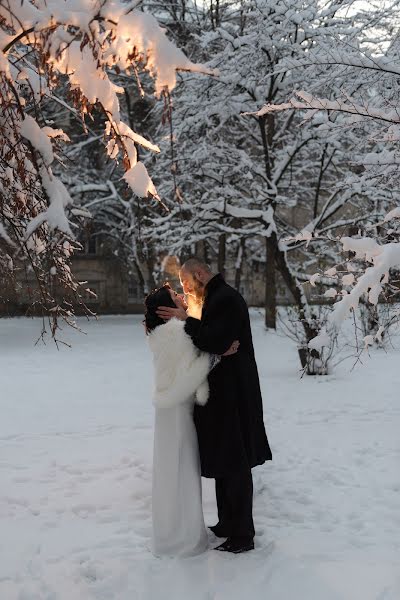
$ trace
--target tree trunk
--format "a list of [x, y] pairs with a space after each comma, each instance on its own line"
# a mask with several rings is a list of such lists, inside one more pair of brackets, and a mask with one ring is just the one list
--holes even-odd
[[145, 290], [147, 286], [146, 285], [141, 268], [136, 258], [133, 262], [136, 272], [138, 279], [138, 280], [142, 295], [145, 296], [147, 295]]
[[156, 282], [153, 273], [154, 269], [155, 259], [153, 252], [143, 248], [142, 244], [134, 240], [134, 248], [135, 264], [139, 277], [139, 282], [143, 289], [143, 294], [146, 295], [156, 287]]
[[235, 265], [235, 288], [239, 291], [240, 289], [242, 272], [242, 268], [244, 257], [244, 249], [245, 241], [242, 237], [239, 246], [236, 260]]
[[[276, 261], [275, 257], [278, 244], [276, 232], [272, 231], [271, 236], [266, 238], [265, 284], [265, 324], [266, 328], [276, 329], [276, 314], [277, 310], [276, 303], [276, 278], [275, 267]], [[272, 179], [272, 171], [273, 165], [270, 154], [269, 147], [272, 142], [275, 124], [273, 115], [263, 116], [258, 118], [258, 123], [260, 131], [263, 149], [265, 170], [269, 183]], [[272, 197], [270, 204], [275, 212], [276, 203], [274, 197]], [[268, 135], [265, 126], [268, 117]]]
[[195, 256], [206, 263], [207, 263], [207, 258], [206, 245], [205, 240], [200, 240], [195, 243]]
[[156, 287], [156, 283], [153, 274], [153, 265], [150, 260], [145, 259], [139, 266], [142, 274], [142, 278], [144, 285], [144, 290], [145, 296]]
[[275, 259], [277, 244], [276, 233], [272, 232], [271, 236], [265, 238], [266, 244], [265, 276], [265, 324], [266, 328], [276, 329], [276, 315], [277, 311], [276, 294], [276, 276]]
[[279, 248], [276, 235], [270, 237], [276, 244], [275, 255], [276, 265], [293, 297], [298, 308], [301, 322], [303, 326], [307, 342], [314, 338], [317, 334], [318, 330], [312, 327], [309, 322], [307, 313], [308, 303], [303, 291], [302, 287], [296, 278], [295, 278], [290, 269], [287, 262], [286, 253]]
[[226, 249], [226, 233], [222, 233], [219, 238], [218, 249], [218, 270], [224, 277], [225, 273]]
[[368, 300], [362, 297], [359, 302], [360, 316], [361, 324], [364, 336], [371, 335], [376, 335], [379, 328], [379, 320], [378, 307], [374, 305], [370, 304]]

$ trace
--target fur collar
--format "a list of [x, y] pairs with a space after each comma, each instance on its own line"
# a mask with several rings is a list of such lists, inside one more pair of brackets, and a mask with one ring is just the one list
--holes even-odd
[[149, 336], [149, 345], [152, 352], [155, 375], [155, 388], [153, 398], [153, 402], [156, 406], [165, 408], [177, 405], [184, 402], [192, 401], [195, 394], [197, 403], [202, 404], [207, 403], [209, 391], [207, 377], [210, 367], [209, 355], [198, 350], [194, 345], [190, 337], [184, 330], [185, 322], [174, 318], [164, 324], [157, 327]]

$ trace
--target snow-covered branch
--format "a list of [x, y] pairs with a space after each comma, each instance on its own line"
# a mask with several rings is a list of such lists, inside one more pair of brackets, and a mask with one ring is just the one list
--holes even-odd
[[[156, 97], [169, 92], [175, 87], [177, 70], [211, 72], [200, 64], [194, 64], [170, 40], [152, 15], [135, 8], [136, 2], [127, 3], [122, 0], [86, 0], [80, 3], [75, 0], [22, 0], [18, 2], [0, 1], [0, 217], [1, 237], [17, 247], [19, 259], [27, 258], [34, 266], [35, 274], [42, 273], [40, 302], [48, 311], [57, 304], [51, 292], [56, 287], [77, 291], [67, 263], [74, 246], [71, 222], [73, 200], [69, 190], [58, 174], [60, 160], [68, 170], [70, 159], [76, 157], [85, 145], [99, 139], [85, 123], [92, 120], [94, 111], [101, 115], [106, 156], [124, 166], [124, 180], [134, 194], [143, 198], [151, 196], [157, 199], [158, 194], [144, 164], [138, 158], [138, 148], [155, 153], [160, 152], [157, 144], [135, 131], [131, 125], [124, 121], [120, 106], [120, 97], [124, 90], [116, 81], [118, 73], [123, 73], [135, 83], [141, 73], [148, 73], [152, 79]], [[60, 105], [81, 122], [84, 131], [91, 131], [91, 137], [81, 141], [65, 162], [62, 157], [63, 148], [71, 140], [61, 127], [53, 127], [46, 117], [47, 107], [53, 103]]]

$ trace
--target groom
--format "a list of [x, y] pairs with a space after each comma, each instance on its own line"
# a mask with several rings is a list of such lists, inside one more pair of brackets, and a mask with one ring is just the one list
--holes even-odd
[[[234, 289], [226, 283], [220, 274], [214, 275], [206, 264], [197, 258], [190, 258], [180, 269], [180, 278], [184, 293], [193, 296], [203, 305], [201, 320], [189, 317], [183, 307], [172, 308], [160, 307], [158, 315], [166, 320], [175, 317], [186, 321], [185, 329], [200, 350], [222, 356], [221, 361], [209, 374], [210, 393], [208, 403], [204, 406], [195, 406], [194, 419], [198, 437], [202, 476], [215, 479], [219, 523], [211, 529], [217, 537], [227, 537], [226, 541], [215, 549], [236, 553], [244, 552], [254, 548], [254, 527], [252, 514], [253, 496], [253, 485], [251, 468], [272, 459], [263, 421], [262, 400], [253, 346], [248, 309], [243, 297]], [[236, 353], [222, 357], [234, 344], [238, 349]]]

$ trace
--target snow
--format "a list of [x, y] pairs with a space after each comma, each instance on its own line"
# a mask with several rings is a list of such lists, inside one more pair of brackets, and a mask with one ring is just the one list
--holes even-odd
[[142, 55], [146, 63], [146, 67], [155, 80], [155, 91], [158, 96], [166, 88], [172, 90], [176, 84], [176, 69], [184, 69], [195, 71], [201, 71], [206, 69], [201, 65], [194, 65], [167, 37], [153, 16], [137, 10], [120, 17], [116, 31], [116, 40], [113, 51], [118, 53], [120, 61], [125, 61], [122, 66], [126, 67], [133, 44], [140, 55]]
[[[161, 152], [158, 146], [153, 144], [147, 140], [143, 137], [133, 131], [124, 123], [120, 122], [118, 128], [120, 134], [124, 141], [126, 147], [128, 139], [132, 144], [132, 151], [133, 153], [134, 144], [138, 144], [147, 149], [157, 153]], [[129, 150], [128, 155], [130, 161], [132, 165], [136, 163], [136, 151], [134, 154], [135, 159], [133, 161]]]
[[329, 331], [339, 328], [348, 315], [351, 309], [357, 307], [360, 299], [364, 293], [368, 293], [368, 299], [370, 303], [377, 304], [382, 289], [382, 285], [387, 283], [388, 277], [390, 270], [400, 265], [400, 243], [388, 243], [380, 246], [373, 238], [362, 238], [358, 239], [349, 237], [342, 237], [341, 241], [343, 245], [343, 251], [352, 251], [356, 252], [356, 257], [361, 258], [365, 257], [366, 261], [373, 261], [373, 266], [366, 268], [364, 272], [358, 279], [356, 284], [349, 294], [343, 296], [342, 300], [335, 304], [333, 312], [329, 315], [328, 322], [328, 329]]
[[149, 193], [154, 197], [158, 197], [157, 191], [153, 183], [148, 174], [147, 170], [145, 166], [142, 162], [138, 162], [124, 174], [123, 178], [128, 184], [134, 193], [140, 197], [144, 198], [147, 197]]
[[316, 284], [320, 278], [320, 274], [318, 273], [314, 273], [313, 275], [309, 276], [309, 279], [311, 286], [315, 287], [316, 285]]
[[310, 349], [314, 349], [318, 351], [321, 351], [323, 347], [329, 347], [331, 343], [331, 339], [327, 332], [325, 328], [322, 328], [319, 334], [315, 337], [307, 344]]
[[309, 230], [305, 228], [303, 230], [296, 235], [294, 239], [297, 241], [306, 241], [306, 247], [308, 247], [309, 242], [312, 240], [313, 236], [312, 231]]
[[[107, 143], [107, 154], [116, 161], [121, 149], [124, 167], [129, 170], [125, 178], [137, 195], [146, 197], [149, 193], [160, 199], [144, 165], [137, 165], [136, 143], [158, 154], [158, 146], [136, 133], [121, 119], [119, 95], [124, 93], [124, 88], [115, 84], [109, 77], [114, 67], [136, 82], [142, 92], [138, 74], [146, 69], [155, 80], [155, 94], [170, 93], [176, 85], [177, 70], [193, 71], [213, 75], [218, 73], [199, 64], [193, 64], [169, 38], [153, 16], [140, 10], [135, 10], [136, 3], [127, 3], [121, 0], [62, 0], [28, 0], [11, 5], [0, 3], [0, 74], [4, 84], [2, 103], [7, 99], [7, 123], [3, 124], [3, 137], [10, 141], [10, 157], [7, 162], [13, 165], [13, 178], [17, 181], [22, 178], [22, 187], [31, 189], [34, 183], [45, 193], [41, 208], [25, 203], [27, 210], [22, 227], [26, 227], [27, 238], [46, 221], [51, 231], [57, 229], [72, 236], [65, 209], [72, 201], [62, 183], [54, 178], [49, 169], [47, 176], [42, 166], [48, 167], [54, 162], [54, 137], [65, 142], [69, 139], [62, 129], [42, 128], [32, 116], [18, 113], [24, 105], [37, 116], [41, 114], [40, 105], [44, 94], [82, 118], [91, 111], [91, 105], [99, 104], [106, 119], [105, 133], [112, 138]], [[34, 160], [27, 169], [31, 182], [22, 177], [21, 166], [26, 150], [26, 144], [20, 144], [19, 136], [28, 141], [43, 160]], [[63, 87], [67, 82], [70, 93], [67, 103], [57, 94], [57, 89], [62, 88], [62, 97], [66, 92]], [[32, 52], [46, 57], [46, 68], [37, 61]], [[15, 190], [11, 197], [11, 213], [17, 198], [19, 206], [21, 200]], [[41, 252], [50, 252], [42, 239]], [[41, 210], [48, 200], [49, 205], [45, 211]], [[15, 121], [19, 125], [13, 129], [10, 125]]]
[[349, 274], [343, 276], [342, 279], [342, 284], [346, 286], [349, 286], [353, 284], [355, 280], [353, 273], [349, 273]]
[[53, 162], [54, 158], [52, 146], [47, 132], [42, 130], [36, 121], [30, 115], [25, 115], [24, 119], [20, 124], [20, 132], [22, 136], [28, 140], [32, 145], [41, 155], [46, 165], [49, 165]]
[[343, 236], [340, 241], [343, 245], [343, 251], [345, 252], [352, 251], [356, 253], [356, 258], [364, 258], [368, 261], [372, 261], [372, 258], [380, 253], [381, 253], [382, 249], [375, 239], [370, 237], [356, 238]]
[[12, 241], [8, 235], [6, 230], [3, 224], [0, 221], [0, 238], [1, 238], [7, 242], [9, 244], [13, 246], [15, 246], [14, 242]]
[[47, 222], [51, 230], [58, 229], [73, 237], [65, 211], [67, 205], [72, 204], [72, 200], [66, 188], [60, 179], [54, 177], [50, 171], [41, 170], [42, 185], [48, 196], [50, 203], [47, 209], [39, 214], [31, 220], [26, 229], [26, 238], [30, 237], [42, 223]]
[[262, 116], [269, 113], [292, 109], [309, 110], [313, 111], [318, 110], [339, 112], [374, 119], [378, 121], [391, 122], [395, 124], [399, 123], [399, 116], [395, 109], [387, 110], [378, 107], [368, 106], [364, 106], [355, 102], [347, 102], [340, 100], [331, 100], [324, 98], [318, 98], [304, 91], [298, 90], [294, 90], [295, 95], [287, 103], [275, 104], [267, 104], [258, 111], [252, 114], [258, 116]]
[[335, 298], [337, 294], [337, 291], [333, 288], [329, 288], [329, 289], [325, 291], [324, 296], [328, 298]]
[[366, 335], [368, 336], [364, 336], [363, 340], [364, 344], [365, 347], [373, 345], [374, 341], [374, 336], [372, 335]]
[[[149, 551], [153, 409], [151, 402], [151, 359], [139, 316], [100, 317], [98, 321], [78, 320], [86, 335], [65, 328], [62, 338], [73, 346], [33, 345], [40, 331], [41, 320], [1, 319], [0, 326], [1, 392], [0, 444], [1, 456], [0, 526], [3, 542], [0, 547], [0, 598], [7, 600], [182, 600], [244, 600], [397, 600], [400, 596], [399, 558], [400, 552], [398, 496], [400, 491], [398, 430], [400, 425], [398, 350], [374, 350], [351, 372], [352, 360], [338, 364], [333, 376], [300, 378], [295, 344], [280, 335], [263, 331], [263, 316], [254, 311], [252, 317], [264, 402], [266, 425], [275, 460], [254, 470], [255, 495], [256, 551], [236, 557], [209, 551], [201, 556], [179, 560], [154, 558]], [[204, 507], [207, 524], [216, 522], [212, 482], [204, 481]], [[217, 543], [210, 533], [211, 546]]]
[[120, 121], [119, 104], [117, 93], [123, 93], [123, 89], [117, 86], [105, 76], [104, 72], [96, 66], [98, 62], [94, 56], [90, 48], [86, 45], [82, 50], [80, 42], [74, 42], [69, 45], [67, 51], [63, 52], [61, 59], [56, 64], [57, 68], [60, 72], [68, 74], [72, 89], [79, 88], [90, 103], [95, 104], [97, 101], [101, 103], [108, 115], [117, 123]]
[[400, 207], [397, 207], [392, 210], [385, 216], [384, 221], [385, 223], [391, 220], [391, 219], [398, 218], [400, 217]]

